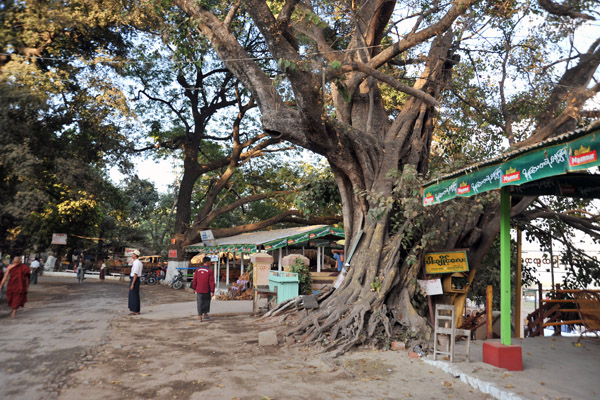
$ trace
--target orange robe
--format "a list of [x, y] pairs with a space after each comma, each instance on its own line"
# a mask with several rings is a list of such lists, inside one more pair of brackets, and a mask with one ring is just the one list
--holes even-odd
[[24, 306], [27, 300], [27, 295], [30, 278], [30, 267], [22, 263], [11, 269], [8, 273], [9, 275], [6, 288], [7, 299], [9, 307], [16, 310], [18, 308]]

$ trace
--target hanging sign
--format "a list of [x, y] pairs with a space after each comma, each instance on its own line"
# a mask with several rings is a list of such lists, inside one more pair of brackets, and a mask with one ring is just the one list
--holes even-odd
[[173, 250], [169, 250], [168, 254], [168, 258], [177, 258], [177, 250], [175, 249], [171, 249]]
[[53, 233], [52, 238], [51, 244], [56, 245], [66, 245], [67, 243], [67, 234], [59, 233]]
[[200, 232], [202, 242], [203, 242], [205, 246], [213, 246], [211, 247], [217, 246], [217, 243], [212, 232], [212, 230], [206, 230]]
[[137, 250], [138, 252], [139, 250], [135, 248], [125, 248], [124, 255], [124, 256], [128, 257], [132, 257], [133, 253]]
[[443, 294], [441, 279], [433, 279], [431, 280], [417, 280], [418, 283], [424, 294], [430, 296]]
[[457, 250], [459, 251], [432, 253], [425, 254], [425, 258], [426, 274], [437, 274], [459, 272], [465, 272], [469, 271], [466, 251], [462, 250]]

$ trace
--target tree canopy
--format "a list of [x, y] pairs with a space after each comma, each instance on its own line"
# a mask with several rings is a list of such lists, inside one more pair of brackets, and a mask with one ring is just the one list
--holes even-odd
[[[329, 162], [341, 194], [347, 241], [352, 242], [360, 238], [350, 271], [342, 286], [326, 301], [322, 311], [289, 332], [307, 343], [327, 343], [328, 349], [341, 352], [358, 343], [392, 338], [395, 330], [419, 330], [425, 326], [411, 304], [425, 251], [441, 248], [469, 248], [469, 263], [476, 270], [498, 232], [497, 197], [492, 195], [425, 211], [413, 199], [422, 179], [480, 158], [498, 154], [512, 146], [525, 146], [585, 123], [584, 107], [600, 88], [593, 80], [600, 62], [600, 41], [596, 36], [583, 45], [576, 39], [577, 28], [598, 15], [597, 3], [588, 0], [561, 4], [550, 1], [517, 1], [495, 2], [464, 0], [445, 2], [406, 2], [383, 0], [347, 1], [270, 1], [252, 0], [236, 3], [225, 11], [222, 2], [173, 1], [190, 16], [190, 29], [199, 29], [229, 70], [242, 82], [258, 103], [264, 132], [323, 155]], [[258, 31], [268, 51], [260, 62], [250, 55], [229, 25], [232, 20], [245, 21]], [[525, 199], [513, 208], [513, 213], [526, 210], [533, 200]], [[370, 291], [373, 282], [381, 282], [381, 291]]]

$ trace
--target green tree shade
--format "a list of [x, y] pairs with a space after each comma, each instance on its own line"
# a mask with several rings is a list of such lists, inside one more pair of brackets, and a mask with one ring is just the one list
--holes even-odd
[[0, 185], [0, 242], [16, 251], [45, 247], [48, 243], [52, 232], [72, 233], [84, 236], [97, 236], [107, 218], [113, 218], [103, 198], [107, 193], [102, 190], [112, 187], [106, 180], [103, 170], [109, 166], [118, 165], [125, 171], [130, 165], [123, 156], [129, 149], [125, 133], [128, 127], [124, 121], [133, 118], [127, 100], [115, 79], [111, 62], [125, 54], [132, 23], [143, 23], [151, 28], [149, 3], [141, 3], [129, 13], [123, 13], [123, 2], [109, 1], [100, 3], [95, 1], [67, 2], [8, 1], [2, 3], [0, 17], [0, 100], [3, 105], [0, 115], [0, 150], [3, 155], [0, 167], [4, 179]]

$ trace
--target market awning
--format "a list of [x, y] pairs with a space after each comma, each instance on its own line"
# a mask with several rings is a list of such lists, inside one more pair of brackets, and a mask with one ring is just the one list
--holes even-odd
[[600, 165], [598, 154], [600, 150], [600, 120], [583, 129], [563, 134], [520, 150], [514, 151], [484, 162], [476, 164], [432, 181], [424, 185], [422, 202], [426, 206], [441, 203], [457, 197], [467, 197], [508, 186], [517, 186], [547, 178], [583, 170]]
[[246, 233], [224, 238], [215, 239], [216, 246], [206, 246], [201, 242], [185, 247], [185, 252], [222, 252], [226, 251], [231, 252], [254, 252], [260, 249], [269, 250], [275, 250], [290, 245], [303, 243], [315, 239], [331, 236], [337, 239], [345, 237], [343, 229], [333, 227], [326, 225], [315, 225], [311, 226], [301, 227]]

